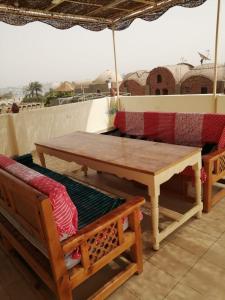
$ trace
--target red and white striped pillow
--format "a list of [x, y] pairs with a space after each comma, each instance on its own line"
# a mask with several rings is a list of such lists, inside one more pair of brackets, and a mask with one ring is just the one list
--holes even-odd
[[45, 194], [49, 197], [53, 210], [53, 214], [60, 240], [62, 240], [72, 235], [76, 234], [78, 227], [78, 215], [77, 210], [75, 206], [67, 193], [65, 186], [57, 182], [52, 179], [37, 172], [11, 159], [6, 156], [0, 154], [0, 168], [5, 170], [27, 183], [41, 192]]

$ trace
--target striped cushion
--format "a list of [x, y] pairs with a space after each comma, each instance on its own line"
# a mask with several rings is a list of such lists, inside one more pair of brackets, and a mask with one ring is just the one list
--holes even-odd
[[76, 233], [78, 229], [78, 215], [77, 210], [74, 204], [71, 200], [66, 190], [65, 186], [48, 177], [13, 160], [3, 155], [0, 155], [0, 168], [4, 169], [15, 176], [48, 196], [50, 200], [53, 210], [53, 214], [60, 240], [62, 240]]
[[34, 163], [31, 154], [27, 154], [17, 158], [16, 160], [21, 163], [38, 172], [64, 185], [72, 201], [76, 207], [78, 212], [78, 230], [79, 230], [90, 224], [114, 209], [118, 207], [125, 202], [125, 200], [117, 197], [113, 197], [108, 195], [101, 191], [99, 191], [81, 183], [71, 179], [66, 176], [53, 171]]

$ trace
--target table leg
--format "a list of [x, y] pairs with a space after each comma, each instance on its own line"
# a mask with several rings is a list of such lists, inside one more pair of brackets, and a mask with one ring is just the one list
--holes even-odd
[[149, 186], [148, 188], [148, 192], [150, 196], [151, 200], [151, 213], [152, 231], [152, 237], [153, 249], [155, 250], [159, 250], [159, 196], [160, 192], [159, 191], [159, 187], [153, 186]]
[[84, 173], [85, 177], [89, 176], [88, 175], [88, 167], [86, 166], [82, 166], [82, 170]]
[[[201, 172], [201, 161], [197, 163], [192, 167], [194, 171], [195, 175], [195, 181], [196, 197], [196, 203], [197, 205], [202, 206], [201, 191], [201, 178], [200, 180]], [[197, 218], [201, 218], [202, 214], [202, 210], [200, 210], [197, 214]]]
[[45, 157], [44, 156], [43, 152], [37, 152], [37, 154], [41, 163], [41, 166], [46, 167]]

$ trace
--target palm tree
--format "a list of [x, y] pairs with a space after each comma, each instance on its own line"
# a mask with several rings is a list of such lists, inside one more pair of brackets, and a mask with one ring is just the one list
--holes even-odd
[[35, 81], [34, 83], [33, 81], [33, 87], [36, 97], [38, 98], [39, 95], [42, 91], [42, 84], [38, 83], [40, 82]]
[[28, 88], [27, 86], [25, 90], [26, 96], [27, 96], [31, 98], [34, 98], [35, 95], [37, 99], [38, 97], [42, 91], [42, 85], [38, 82], [36, 81], [34, 82], [29, 83]]

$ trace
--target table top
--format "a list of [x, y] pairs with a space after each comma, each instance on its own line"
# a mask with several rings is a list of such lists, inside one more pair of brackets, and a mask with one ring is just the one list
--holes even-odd
[[150, 174], [157, 174], [163, 171], [201, 151], [201, 148], [177, 145], [134, 139], [117, 137], [93, 133], [81, 132], [78, 131], [70, 134], [54, 138], [42, 143], [36, 143], [36, 146], [57, 150], [61, 152], [67, 153], [94, 160], [99, 161], [137, 171]]

